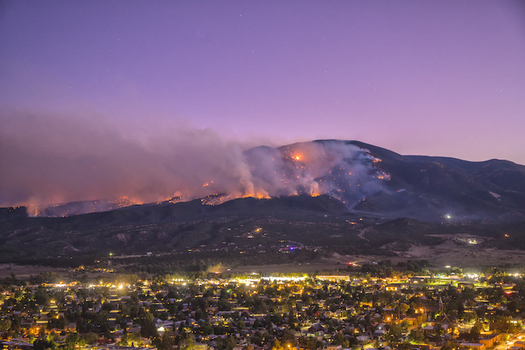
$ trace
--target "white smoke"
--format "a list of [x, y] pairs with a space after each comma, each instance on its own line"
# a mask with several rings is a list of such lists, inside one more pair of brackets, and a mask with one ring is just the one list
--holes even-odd
[[311, 195], [328, 194], [340, 199], [351, 207], [367, 196], [375, 193], [381, 189], [384, 181], [389, 177], [373, 165], [378, 161], [365, 150], [343, 141], [332, 140], [315, 142], [300, 143], [275, 149], [267, 147], [260, 147], [246, 152], [247, 163], [250, 164], [255, 191], [267, 193], [270, 197], [303, 193]]
[[381, 180], [373, 165], [374, 160], [366, 151], [352, 145], [337, 141], [294, 144], [280, 148], [259, 147], [244, 151], [244, 147], [237, 142], [224, 139], [211, 129], [199, 130], [186, 125], [164, 126], [160, 129], [139, 133], [126, 132], [102, 119], [87, 121], [85, 119], [28, 115], [0, 116], [0, 206], [28, 205], [37, 207], [74, 201], [106, 199], [125, 197], [129, 200], [140, 203], [160, 201], [176, 196], [187, 199], [225, 193], [223, 200], [247, 196], [271, 197], [303, 193], [312, 194], [329, 194], [350, 203], [381, 188]]

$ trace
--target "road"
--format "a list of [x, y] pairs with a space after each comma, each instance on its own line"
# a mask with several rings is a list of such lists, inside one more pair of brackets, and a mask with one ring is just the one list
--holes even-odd
[[514, 342], [520, 340], [525, 340], [525, 330], [523, 327], [518, 333], [511, 335], [507, 341], [500, 344], [495, 347], [494, 346], [494, 350], [505, 350], [510, 349], [513, 345], [514, 347]]

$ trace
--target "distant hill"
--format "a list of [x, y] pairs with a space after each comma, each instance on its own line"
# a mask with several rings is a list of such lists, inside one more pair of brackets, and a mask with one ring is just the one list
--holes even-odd
[[[245, 161], [251, 168], [253, 185], [264, 192], [262, 197], [280, 198], [300, 194], [324, 194], [340, 201], [348, 211], [392, 219], [406, 217], [437, 223], [445, 218], [456, 221], [486, 220], [495, 221], [525, 221], [525, 166], [502, 160], [490, 160], [482, 162], [471, 162], [452, 158], [421, 156], [404, 156], [386, 149], [356, 141], [318, 140], [274, 148], [263, 146], [250, 149], [244, 152]], [[81, 201], [57, 205], [41, 209], [36, 216], [57, 217], [112, 210], [133, 205], [131, 201], [124, 199], [113, 200]], [[227, 193], [212, 193], [209, 198], [203, 198], [204, 203], [217, 204], [236, 198]], [[0, 220], [19, 217], [20, 213], [12, 211], [12, 216], [8, 212], [0, 213]], [[177, 202], [183, 200], [179, 198], [170, 202]]]
[[112, 204], [107, 202], [77, 202], [46, 209], [47, 217], [27, 217], [24, 208], [0, 208], [0, 262], [20, 262], [33, 263], [44, 260], [68, 259], [74, 265], [111, 252], [126, 254], [153, 252], [178, 252], [196, 249], [218, 252], [240, 250], [276, 251], [288, 242], [297, 242], [304, 246], [347, 254], [381, 252], [387, 254], [419, 244], [428, 245], [437, 244], [439, 240], [429, 234], [467, 232], [502, 238], [504, 232], [512, 232], [511, 238], [497, 241], [501, 247], [522, 249], [522, 235], [525, 219], [525, 167], [508, 161], [498, 160], [470, 162], [452, 158], [419, 156], [404, 156], [382, 148], [355, 141], [319, 140], [276, 148], [259, 147], [248, 150], [244, 154], [253, 174], [254, 186], [268, 190], [261, 200], [252, 197], [232, 199], [226, 192], [184, 202], [176, 200], [144, 205], [132, 205], [108, 211], [71, 215], [83, 208], [96, 209]]
[[386, 214], [390, 217], [410, 217], [425, 221], [436, 221], [444, 217], [459, 221], [482, 220], [509, 221], [509, 220], [525, 220], [525, 166], [502, 160], [490, 160], [482, 162], [470, 162], [452, 158], [420, 156], [403, 156], [385, 149], [358, 142], [350, 142], [358, 146], [369, 150], [372, 155], [382, 160], [376, 166], [390, 175], [390, 180], [383, 189], [358, 205], [353, 209]]

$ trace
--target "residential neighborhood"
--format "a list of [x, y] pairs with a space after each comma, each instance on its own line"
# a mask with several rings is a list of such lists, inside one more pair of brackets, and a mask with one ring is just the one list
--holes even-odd
[[256, 274], [225, 276], [212, 273], [202, 278], [190, 278], [170, 275], [153, 277], [148, 280], [126, 275], [106, 276], [97, 281], [74, 281], [51, 283], [18, 280], [14, 275], [1, 281], [0, 308], [0, 331], [3, 349], [122, 349], [127, 348], [247, 350], [270, 349], [276, 350], [287, 349], [407, 349], [472, 349], [476, 350], [495, 349], [525, 349], [525, 340], [521, 335], [522, 319], [525, 314], [525, 283], [519, 274], [470, 275], [462, 274], [415, 276], [376, 277], [361, 273], [304, 275], [298, 274], [263, 276]]

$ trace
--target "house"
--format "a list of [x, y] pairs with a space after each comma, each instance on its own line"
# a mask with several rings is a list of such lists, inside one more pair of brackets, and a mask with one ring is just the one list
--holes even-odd
[[325, 350], [341, 350], [343, 349], [341, 345], [330, 345], [326, 347], [325, 346]]
[[467, 348], [473, 350], [485, 350], [485, 345], [481, 343], [471, 343], [465, 342], [460, 344], [462, 347]]
[[494, 344], [501, 341], [503, 336], [501, 335], [503, 334], [487, 334], [481, 333], [481, 337], [479, 340], [480, 343], [484, 344], [487, 348], [495, 346], [494, 345]]

